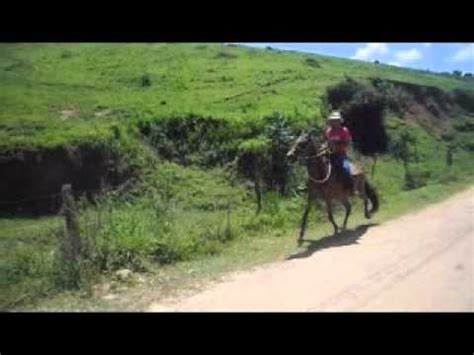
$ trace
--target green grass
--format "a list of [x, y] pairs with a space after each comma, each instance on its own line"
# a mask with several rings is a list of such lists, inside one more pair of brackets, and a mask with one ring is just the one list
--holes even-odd
[[[296, 249], [295, 239], [305, 200], [304, 195], [282, 198], [272, 193], [265, 193], [262, 214], [255, 216], [254, 196], [240, 184], [232, 187], [225, 178], [225, 173], [219, 169], [207, 171], [183, 167], [170, 163], [163, 163], [159, 172], [161, 178], [153, 179], [158, 186], [146, 185], [148, 191], [127, 202], [107, 201], [102, 208], [102, 220], [106, 227], [99, 234], [91, 233], [99, 240], [97, 257], [104, 270], [90, 282], [112, 282], [117, 289], [124, 285], [113, 280], [113, 271], [125, 267], [145, 275], [154, 282], [154, 296], [159, 289], [165, 294], [190, 286], [197, 280], [203, 281], [230, 271], [242, 269], [275, 260], [281, 260]], [[58, 244], [58, 238], [51, 232], [62, 225], [61, 220], [57, 217], [23, 221], [2, 220], [0, 239], [4, 247], [2, 275], [13, 275], [4, 281], [3, 307], [16, 309], [49, 307], [67, 309], [120, 309], [134, 309], [145, 306], [129, 299], [129, 305], [119, 305], [93, 297], [89, 286], [74, 292], [65, 292], [54, 284], [54, 259], [52, 255]], [[373, 221], [380, 222], [442, 199], [471, 184], [474, 170], [467, 153], [455, 156], [454, 163], [449, 169], [431, 158], [429, 166], [433, 171], [426, 186], [405, 191], [403, 171], [397, 161], [392, 158], [383, 158], [377, 163], [375, 175], [371, 180], [380, 193], [381, 209]], [[324, 211], [319, 209], [310, 216], [309, 238], [317, 239], [332, 233], [332, 228], [326, 219]], [[356, 199], [349, 228], [368, 222], [362, 217], [361, 202]], [[40, 232], [21, 231], [14, 235], [9, 230], [29, 223], [39, 224]], [[97, 218], [95, 210], [88, 208], [81, 213], [81, 224], [85, 225]], [[232, 206], [230, 217], [231, 233], [226, 235], [227, 221], [227, 204], [230, 200]], [[108, 202], [112, 204], [113, 218], [107, 219]], [[87, 238], [91, 232], [83, 227], [83, 235]], [[141, 292], [142, 286], [133, 285], [138, 289], [129, 292]], [[367, 162], [366, 169], [370, 168], [371, 163]], [[339, 222], [342, 215], [338, 212]]]
[[[143, 285], [134, 284], [126, 285], [109, 280], [112, 286], [109, 292], [119, 296], [117, 300], [104, 300], [100, 296], [94, 297], [86, 297], [80, 292], [73, 292], [63, 293], [57, 296], [42, 300], [33, 307], [19, 308], [23, 310], [50, 311], [144, 311], [150, 304], [164, 298], [172, 297], [182, 292], [197, 291], [211, 282], [216, 281], [231, 272], [247, 270], [260, 265], [273, 262], [283, 261], [289, 256], [306, 250], [306, 244], [298, 248], [296, 244], [296, 236], [298, 232], [298, 225], [293, 223], [283, 230], [254, 236], [245, 236], [234, 241], [219, 253], [211, 258], [199, 258], [154, 269], [148, 274], [147, 284]], [[408, 192], [401, 192], [390, 197], [370, 223], [382, 224], [391, 219], [406, 213], [412, 213], [432, 203], [439, 202], [468, 187], [472, 187], [472, 179], [465, 178], [448, 184], [436, 184]], [[332, 234], [332, 228], [322, 215], [313, 210], [311, 213], [306, 238], [315, 241]], [[357, 202], [348, 226], [350, 229], [367, 223], [362, 214], [362, 206]], [[337, 217], [339, 224], [343, 214], [339, 213]]]
[[[266, 118], [277, 111], [296, 126], [321, 124], [323, 107], [321, 94], [347, 74], [358, 80], [376, 77], [438, 87], [444, 90], [462, 89], [473, 90], [473, 83], [443, 76], [411, 70], [320, 56], [208, 44], [0, 44], [0, 151], [2, 155], [17, 149], [39, 150], [61, 146], [94, 146], [118, 152], [123, 163], [137, 169], [139, 183], [128, 193], [103, 197], [98, 207], [83, 203], [80, 210], [81, 232], [95, 246], [85, 263], [81, 290], [67, 291], [58, 252], [59, 241], [64, 237], [64, 222], [61, 216], [41, 218], [0, 218], [0, 309], [87, 309], [138, 309], [146, 300], [117, 304], [92, 297], [91, 285], [100, 281], [111, 282], [115, 270], [126, 267], [156, 279], [153, 288], [164, 293], [230, 271], [280, 259], [295, 249], [294, 238], [305, 200], [296, 191], [296, 186], [306, 181], [302, 168], [290, 172], [290, 196], [282, 197], [268, 190], [264, 193], [262, 213], [257, 216], [252, 183], [232, 174], [232, 165], [223, 152], [238, 147], [246, 151], [262, 151], [269, 143], [261, 135]], [[451, 168], [445, 165], [447, 142], [419, 117], [414, 120], [402, 120], [390, 112], [386, 124], [391, 143], [390, 153], [380, 158], [372, 182], [380, 193], [381, 209], [375, 221], [381, 221], [436, 201], [471, 183], [474, 172], [471, 124], [453, 111], [451, 119], [461, 125], [454, 138], [458, 147]], [[174, 118], [171, 127], [189, 135], [186, 139], [164, 138], [160, 127], [148, 137], [150, 144], [145, 143], [138, 129]], [[184, 150], [191, 163], [185, 166], [162, 160], [154, 153], [160, 148]], [[318, 227], [309, 231], [312, 238], [318, 239], [332, 232], [323, 211], [316, 212]], [[200, 117], [208, 119], [198, 131], [182, 127], [182, 123]], [[406, 190], [406, 174], [401, 161], [394, 158], [399, 154], [408, 156], [408, 173], [412, 190]], [[360, 201], [356, 203], [351, 226], [363, 223]], [[206, 163], [214, 153], [223, 165]], [[227, 123], [215, 128], [212, 119]], [[402, 143], [408, 138], [411, 142], [404, 152]], [[101, 228], [97, 227], [98, 210], [101, 215]], [[366, 162], [366, 171], [370, 171], [371, 162]]]

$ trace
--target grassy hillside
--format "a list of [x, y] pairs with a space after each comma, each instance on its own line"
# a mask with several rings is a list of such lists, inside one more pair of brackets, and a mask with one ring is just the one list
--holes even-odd
[[[79, 289], [76, 300], [83, 296], [84, 290], [94, 297], [94, 285], [104, 278], [109, 280], [121, 268], [152, 274], [169, 264], [190, 263], [199, 268], [199, 260], [226, 259], [226, 250], [239, 249], [238, 255], [246, 254], [268, 262], [265, 245], [275, 256], [290, 247], [304, 207], [306, 173], [304, 167], [287, 165], [283, 156], [301, 128], [322, 128], [328, 108], [328, 89], [340, 84], [333, 98], [354, 115], [352, 123], [364, 118], [363, 110], [381, 98], [384, 103], [381, 123], [387, 146], [370, 178], [380, 194], [382, 216], [392, 216], [418, 205], [414, 200], [433, 201], [472, 182], [474, 171], [474, 84], [468, 81], [425, 72], [314, 55], [213, 44], [0, 44], [0, 211], [4, 212], [3, 204], [16, 206], [0, 217], [0, 309], [10, 309], [24, 306], [69, 289]], [[115, 186], [133, 175], [134, 183], [120, 192], [111, 191], [93, 199], [79, 201], [79, 219], [81, 234], [88, 245], [83, 261], [73, 278], [61, 253], [61, 241], [65, 239], [64, 218], [59, 212], [57, 195], [43, 202], [51, 207], [48, 215], [32, 216], [19, 213], [34, 203], [36, 195], [57, 194], [64, 182], [72, 182], [75, 190], [102, 187], [101, 178], [109, 177], [110, 161], [117, 181], [111, 184]], [[329, 231], [324, 211], [316, 209], [317, 239]], [[256, 214], [257, 167], [261, 178], [262, 209]], [[358, 217], [350, 218], [349, 227], [364, 222]], [[361, 216], [360, 202], [355, 200], [354, 214]], [[270, 248], [272, 238], [287, 238]], [[361, 133], [377, 132], [370, 124]], [[373, 163], [366, 159], [363, 164], [369, 172]], [[374, 85], [374, 78], [384, 81]]]
[[474, 90], [474, 84], [453, 78], [385, 65], [378, 65], [314, 55], [211, 44], [0, 44], [0, 150], [4, 151], [16, 148], [49, 147], [105, 138], [110, 135], [110, 126], [115, 122], [121, 124], [133, 121], [190, 115], [237, 121], [258, 120], [276, 111], [296, 120], [321, 120], [321, 96], [327, 87], [336, 83], [348, 75], [355, 79], [374, 77], [436, 87], [446, 90], [461, 89]]

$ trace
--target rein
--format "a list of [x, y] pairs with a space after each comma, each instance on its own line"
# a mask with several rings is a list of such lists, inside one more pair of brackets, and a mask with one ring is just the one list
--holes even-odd
[[[328, 170], [327, 174], [325, 178], [319, 180], [314, 178], [308, 173], [309, 179], [318, 184], [322, 184], [328, 181], [331, 175], [332, 171], [332, 165], [330, 162], [328, 165]], [[319, 157], [325, 154], [328, 154], [329, 156], [330, 152], [327, 148], [323, 151], [317, 154], [310, 156], [304, 157], [307, 161], [311, 159]]]

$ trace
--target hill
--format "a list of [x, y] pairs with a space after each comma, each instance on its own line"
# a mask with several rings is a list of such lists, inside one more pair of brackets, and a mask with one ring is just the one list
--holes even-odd
[[348, 76], [356, 80], [378, 78], [437, 88], [447, 92], [456, 89], [474, 91], [474, 83], [440, 75], [384, 65], [299, 53], [212, 44], [121, 44], [0, 44], [0, 51], [0, 151], [69, 145], [84, 141], [103, 139], [111, 135], [111, 127], [115, 122], [120, 125], [142, 120], [159, 120], [164, 118], [186, 116], [211, 117], [221, 120], [244, 121], [256, 121], [276, 111], [291, 119], [321, 121], [321, 98], [328, 86], [333, 85]]

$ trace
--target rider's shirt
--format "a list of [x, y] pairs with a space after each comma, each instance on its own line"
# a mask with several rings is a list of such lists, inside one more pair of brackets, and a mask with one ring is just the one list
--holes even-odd
[[347, 149], [348, 145], [352, 138], [350, 133], [347, 127], [341, 126], [341, 127], [334, 129], [330, 127], [326, 130], [324, 136], [327, 141], [331, 143], [337, 143], [332, 145], [336, 146], [335, 147], [335, 153], [340, 154], [347, 154]]

